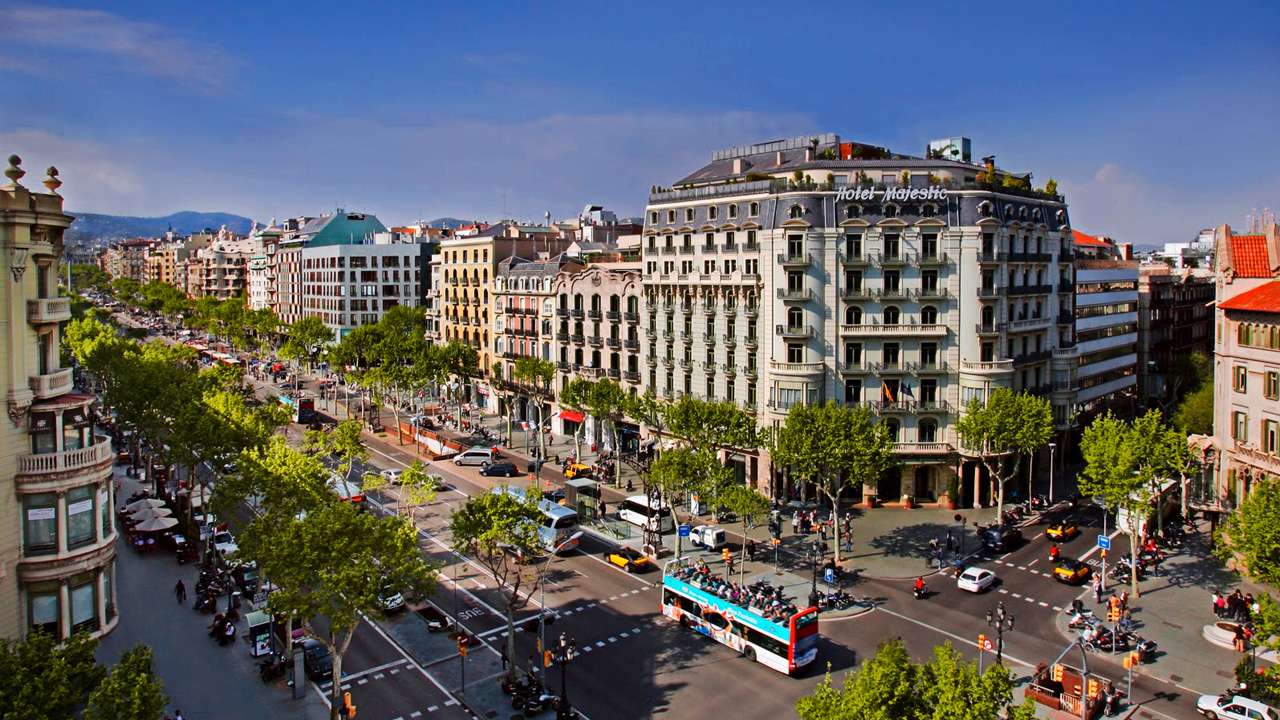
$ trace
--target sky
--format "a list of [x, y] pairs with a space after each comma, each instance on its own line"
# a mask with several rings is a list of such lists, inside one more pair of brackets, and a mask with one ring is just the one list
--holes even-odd
[[975, 157], [994, 154], [1000, 167], [1058, 181], [1077, 229], [1139, 244], [1190, 240], [1200, 228], [1226, 223], [1241, 228], [1252, 208], [1280, 208], [1280, 49], [1280, 3], [1100, 2], [1050, 3], [702, 3], [270, 2], [59, 4], [9, 4], [0, 0], [0, 153], [21, 155], [33, 188], [49, 164], [58, 166], [70, 210], [153, 216], [181, 210], [228, 211], [264, 220], [344, 209], [374, 212], [388, 225], [443, 216], [480, 219], [570, 217], [586, 204], [603, 204], [624, 216], [641, 214], [651, 185], [668, 184], [701, 166], [722, 147], [823, 132], [921, 155], [930, 138], [971, 137]]

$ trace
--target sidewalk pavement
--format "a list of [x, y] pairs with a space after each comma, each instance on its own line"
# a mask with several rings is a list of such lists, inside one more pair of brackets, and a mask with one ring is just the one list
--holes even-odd
[[[1203, 637], [1203, 628], [1217, 620], [1211, 609], [1211, 595], [1216, 590], [1228, 592], [1238, 588], [1244, 593], [1263, 594], [1267, 589], [1243, 579], [1237, 572], [1224, 569], [1210, 554], [1207, 523], [1201, 523], [1175, 555], [1171, 553], [1159, 567], [1159, 575], [1149, 575], [1140, 585], [1141, 597], [1130, 599], [1129, 606], [1137, 625], [1136, 634], [1157, 643], [1157, 656], [1155, 662], [1138, 666], [1133, 672], [1171, 683], [1188, 692], [1198, 694], [1217, 694], [1234, 683], [1234, 667], [1242, 655], [1232, 650], [1211, 643]], [[1080, 632], [1067, 628], [1068, 616], [1060, 613], [1054, 621], [1058, 632], [1069, 639], [1076, 639]], [[1098, 612], [1099, 605], [1093, 603], [1092, 590], [1086, 587], [1081, 594], [1086, 606]], [[1123, 652], [1114, 656], [1104, 653], [1100, 657], [1121, 666]], [[1118, 592], [1128, 587], [1108, 585]]]
[[[121, 539], [117, 544], [116, 580], [120, 622], [114, 631], [102, 639], [97, 652], [99, 662], [114, 663], [130, 647], [143, 643], [153, 650], [154, 668], [170, 700], [170, 712], [180, 710], [188, 720], [216, 720], [227, 718], [286, 720], [318, 720], [328, 717], [328, 708], [310, 688], [303, 699], [294, 701], [290, 689], [279, 682], [265, 685], [260, 679], [256, 660], [250, 656], [242, 634], [234, 645], [222, 647], [207, 636], [206, 628], [212, 616], [194, 612], [190, 605], [199, 571], [199, 564], [178, 565], [173, 553], [160, 551], [145, 556], [132, 550]], [[118, 505], [124, 505], [126, 498], [141, 488], [136, 479], [126, 477], [122, 466], [115, 469]], [[176, 603], [173, 589], [180, 578], [188, 588], [188, 600], [184, 605]]]

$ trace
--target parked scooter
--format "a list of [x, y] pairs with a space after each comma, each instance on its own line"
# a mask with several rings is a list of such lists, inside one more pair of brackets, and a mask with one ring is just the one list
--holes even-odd
[[273, 653], [270, 657], [259, 663], [260, 678], [265, 683], [284, 677], [286, 673], [286, 664], [283, 656], [279, 653]]

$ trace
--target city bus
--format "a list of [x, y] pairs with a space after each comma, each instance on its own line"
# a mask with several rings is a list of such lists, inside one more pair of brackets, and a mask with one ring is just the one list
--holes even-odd
[[669, 533], [674, 531], [674, 522], [671, 511], [668, 507], [663, 506], [659, 500], [654, 500], [644, 494], [627, 497], [619, 506], [618, 515], [621, 520], [643, 528], [661, 533]]
[[677, 570], [691, 568], [688, 558], [670, 561], [664, 566], [661, 610], [664, 615], [678, 621], [684, 626], [731, 648], [747, 658], [779, 672], [791, 675], [816, 660], [818, 640], [818, 608], [810, 607], [799, 610], [782, 621], [767, 619], [753, 609], [738, 605], [700, 587], [697, 580], [687, 580], [677, 577]]
[[279, 395], [279, 401], [291, 414], [291, 422], [304, 424], [312, 422], [315, 418], [315, 402], [313, 398], [300, 395], [296, 397], [288, 393]]
[[[578, 545], [578, 539], [572, 537], [578, 532], [579, 518], [578, 513], [572, 509], [546, 499], [539, 499], [538, 509], [544, 519], [538, 529], [538, 536], [544, 548], [551, 551], [558, 548], [561, 553], [575, 549]], [[507, 493], [523, 502], [525, 497], [525, 489], [509, 486], [500, 486], [493, 489], [494, 494]]]

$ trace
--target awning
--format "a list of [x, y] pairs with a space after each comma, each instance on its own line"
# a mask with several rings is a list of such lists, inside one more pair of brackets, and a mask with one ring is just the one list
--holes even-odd
[[584, 418], [584, 414], [580, 411], [568, 410], [562, 410], [560, 413], [561, 419], [573, 422], [583, 422]]

